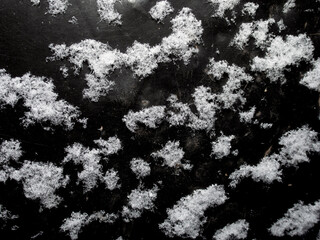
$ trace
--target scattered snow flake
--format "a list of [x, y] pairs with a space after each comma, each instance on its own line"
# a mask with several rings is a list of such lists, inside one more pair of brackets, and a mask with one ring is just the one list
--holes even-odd
[[281, 32], [287, 28], [285, 24], [284, 23], [283, 19], [282, 19], [277, 22], [277, 23], [279, 31], [280, 32]]
[[273, 224], [269, 230], [273, 236], [282, 237], [288, 235], [292, 237], [297, 236], [301, 236], [308, 232], [313, 226], [319, 222], [320, 218], [320, 201], [317, 201], [313, 204], [304, 205], [303, 202], [301, 202], [294, 204], [294, 206], [287, 211], [283, 217], [279, 219]]
[[236, 137], [233, 135], [229, 136], [221, 135], [222, 136], [218, 137], [216, 141], [212, 142], [212, 150], [211, 155], [214, 155], [216, 159], [220, 159], [224, 157], [229, 155], [231, 152], [231, 141]]
[[23, 119], [23, 125], [26, 127], [30, 125], [33, 125], [37, 122], [42, 123], [49, 122], [53, 125], [56, 126], [63, 125], [67, 130], [71, 130], [74, 126], [74, 121], [77, 121], [80, 115], [80, 111], [75, 107], [63, 100], [57, 100], [58, 96], [54, 91], [54, 86], [52, 80], [42, 77], [38, 77], [34, 76], [29, 73], [26, 74], [21, 77], [12, 78], [3, 68], [0, 72], [0, 108], [6, 105], [11, 105], [12, 107], [16, 105], [19, 99], [24, 99], [24, 106], [30, 110], [25, 113], [25, 117]]
[[132, 190], [130, 194], [128, 196], [128, 205], [123, 207], [122, 214], [122, 216], [125, 222], [129, 222], [134, 219], [140, 217], [145, 210], [149, 210], [149, 211], [153, 210], [154, 206], [154, 202], [156, 199], [159, 188], [155, 185], [152, 189], [145, 189], [141, 186], [140, 186], [136, 189]]
[[197, 238], [201, 232], [201, 227], [205, 224], [206, 220], [204, 213], [208, 208], [217, 206], [223, 204], [227, 199], [227, 197], [223, 186], [217, 185], [214, 184], [205, 189], [195, 190], [192, 194], [182, 198], [170, 209], [167, 209], [168, 218], [164, 222], [159, 225], [159, 227], [167, 236], [172, 237], [192, 238], [193, 239]]
[[164, 120], [165, 116], [165, 106], [154, 106], [152, 107], [146, 108], [141, 110], [137, 112], [133, 112], [131, 109], [128, 113], [128, 114], [123, 117], [123, 121], [131, 132], [135, 132], [138, 128], [138, 123], [142, 123], [148, 127], [151, 128], [157, 128], [157, 124], [158, 125]]
[[278, 36], [273, 39], [270, 45], [267, 49], [266, 55], [264, 58], [258, 57], [258, 56], [254, 58], [251, 66], [253, 71], [265, 72], [268, 78], [272, 81], [282, 80], [284, 83], [284, 72], [289, 66], [298, 65], [302, 61], [308, 61], [312, 60], [313, 56], [314, 47], [312, 43], [311, 39], [304, 34], [301, 34], [297, 36], [287, 35], [285, 41], [282, 37]]
[[1, 143], [0, 148], [0, 165], [8, 164], [9, 161], [18, 161], [22, 155], [21, 143], [17, 140], [16, 140], [10, 139], [12, 140], [6, 140]]
[[306, 73], [300, 82], [300, 84], [301, 84], [309, 88], [310, 89], [320, 92], [320, 58], [313, 62], [313, 65], [312, 70]]
[[244, 4], [242, 11], [242, 15], [248, 15], [252, 17], [254, 17], [258, 8], [259, 8], [259, 4], [257, 4], [252, 2], [248, 2]]
[[61, 197], [57, 196], [54, 192], [61, 187], [65, 187], [69, 181], [69, 177], [63, 175], [63, 169], [54, 165], [51, 163], [44, 163], [38, 162], [24, 161], [23, 166], [19, 170], [13, 171], [9, 177], [17, 181], [21, 181], [23, 184], [24, 193], [27, 198], [35, 200], [39, 198], [41, 203], [44, 207], [49, 208], [57, 207], [61, 201]]
[[9, 211], [1, 204], [0, 205], [0, 220], [7, 221], [7, 220], [11, 220], [19, 218], [19, 216], [18, 215], [14, 215]]
[[231, 224], [226, 225], [225, 227], [219, 230], [214, 234], [213, 239], [218, 240], [234, 240], [243, 239], [247, 238], [247, 234], [249, 229], [249, 224], [246, 220], [242, 219], [239, 220]]
[[33, 5], [39, 5], [40, 4], [40, 0], [30, 0]]
[[260, 128], [265, 129], [269, 129], [274, 125], [271, 123], [260, 123]]
[[75, 25], [78, 24], [78, 19], [74, 16], [72, 16], [71, 19], [68, 20], [68, 22]]
[[68, 72], [68, 68], [64, 65], [59, 68], [61, 69], [59, 69], [63, 77], [63, 78], [67, 78], [69, 76]]
[[152, 18], [156, 20], [162, 22], [165, 17], [174, 11], [174, 10], [171, 5], [167, 0], [161, 0], [163, 1], [159, 1], [155, 4], [156, 5], [152, 7], [149, 12]]
[[145, 177], [149, 175], [151, 171], [150, 164], [143, 160], [144, 159], [138, 158], [133, 158], [130, 162], [130, 167], [133, 173], [140, 179]]
[[291, 10], [296, 6], [295, 0], [287, 0], [283, 7], [283, 13], [285, 13], [285, 14], [289, 12]]
[[209, 0], [210, 3], [214, 5], [213, 6], [217, 7], [217, 8], [214, 14], [213, 13], [213, 17], [218, 17], [223, 18], [226, 11], [229, 10], [233, 10], [233, 9], [236, 5], [240, 3], [240, 0]]
[[120, 0], [97, 0], [98, 12], [102, 21], [105, 21], [110, 24], [120, 25], [122, 24], [121, 20], [121, 16], [115, 9], [115, 4]]

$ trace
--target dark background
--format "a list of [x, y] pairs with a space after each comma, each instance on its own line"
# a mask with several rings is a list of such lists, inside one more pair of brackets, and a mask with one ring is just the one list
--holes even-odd
[[[221, 86], [209, 78], [204, 71], [211, 57], [244, 67], [250, 73], [250, 59], [265, 55], [251, 43], [243, 52], [228, 46], [242, 22], [253, 21], [249, 16], [240, 16], [244, 0], [236, 8], [236, 22], [229, 25], [224, 19], [211, 18], [214, 9], [206, 0], [170, 1], [175, 10], [161, 25], [152, 20], [148, 12], [156, 1], [147, 1], [134, 5], [124, 2], [115, 6], [122, 17], [122, 26], [113, 26], [100, 21], [95, 0], [70, 0], [71, 5], [65, 14], [54, 16], [46, 14], [47, 2], [43, 0], [37, 8], [27, 0], [0, 0], [0, 66], [13, 76], [21, 76], [27, 72], [37, 76], [45, 76], [53, 79], [59, 97], [78, 107], [89, 120], [87, 130], [78, 125], [70, 132], [56, 126], [53, 131], [45, 131], [39, 123], [26, 129], [19, 124], [24, 112], [23, 102], [19, 102], [15, 108], [7, 107], [0, 110], [0, 139], [14, 138], [22, 142], [23, 160], [52, 162], [60, 166], [65, 154], [63, 148], [77, 141], [87, 146], [93, 146], [93, 140], [117, 135], [123, 143], [123, 150], [117, 155], [111, 157], [109, 163], [104, 165], [104, 171], [112, 167], [119, 171], [122, 187], [113, 191], [106, 190], [102, 185], [87, 194], [83, 193], [81, 185], [76, 185], [77, 168], [71, 164], [65, 166], [65, 174], [70, 174], [72, 182], [65, 188], [57, 192], [64, 200], [57, 209], [39, 211], [39, 202], [25, 199], [21, 184], [11, 180], [4, 184], [0, 183], [0, 203], [14, 214], [19, 214], [19, 219], [0, 224], [0, 239], [29, 239], [42, 231], [35, 239], [70, 239], [66, 234], [59, 231], [62, 221], [76, 211], [91, 213], [95, 211], [118, 212], [126, 202], [126, 196], [140, 184], [129, 168], [129, 161], [134, 157], [141, 157], [152, 164], [152, 174], [143, 181], [146, 187], [150, 187], [158, 181], [162, 181], [154, 212], [145, 212], [140, 219], [127, 223], [119, 219], [113, 226], [95, 222], [85, 227], [78, 239], [115, 239], [121, 235], [126, 239], [168, 239], [157, 227], [167, 217], [166, 209], [172, 207], [181, 197], [191, 194], [193, 190], [206, 187], [214, 183], [224, 185], [229, 197], [226, 203], [206, 212], [207, 222], [204, 227], [203, 237], [211, 239], [216, 230], [241, 218], [245, 219], [251, 224], [248, 239], [279, 239], [269, 235], [267, 229], [291, 207], [300, 200], [310, 203], [320, 199], [319, 183], [320, 179], [320, 170], [319, 156], [311, 155], [311, 163], [301, 164], [298, 169], [290, 168], [283, 170], [283, 183], [266, 184], [254, 182], [250, 179], [245, 180], [235, 189], [229, 189], [228, 175], [244, 163], [257, 164], [272, 145], [272, 152], [277, 152], [279, 138], [284, 132], [307, 124], [319, 133], [319, 94], [298, 84], [302, 74], [311, 67], [306, 62], [286, 72], [287, 84], [272, 83], [262, 74], [251, 74], [256, 79], [244, 89], [247, 100], [244, 111], [254, 105], [261, 114], [255, 119], [273, 124], [272, 129], [262, 129], [257, 125], [240, 123], [238, 114], [230, 110], [225, 110], [218, 116], [215, 131], [219, 136], [221, 131], [227, 135], [233, 134], [237, 137], [233, 142], [233, 149], [239, 149], [239, 155], [217, 160], [210, 156], [212, 140], [205, 131], [194, 132], [184, 127], [169, 128], [165, 122], [156, 129], [141, 128], [134, 134], [127, 129], [121, 119], [130, 109], [141, 110], [143, 100], [149, 100], [149, 106], [166, 104], [167, 97], [171, 94], [177, 94], [182, 101], [192, 103], [191, 95], [196, 87], [201, 85], [210, 86], [214, 92], [221, 90]], [[95, 103], [82, 98], [82, 90], [86, 87], [84, 76], [89, 71], [86, 67], [76, 76], [71, 73], [65, 80], [58, 69], [62, 64], [69, 66], [67, 61], [47, 62], [45, 58], [52, 55], [47, 45], [65, 43], [69, 45], [85, 39], [95, 39], [123, 51], [136, 40], [143, 43], [156, 44], [171, 33], [170, 21], [183, 7], [190, 7], [197, 19], [201, 20], [204, 31], [200, 51], [187, 66], [180, 62], [160, 65], [151, 76], [141, 80], [135, 79], [129, 69], [114, 72], [110, 78], [116, 82], [115, 90]], [[319, 5], [312, 1], [296, 1], [297, 6], [286, 15], [282, 14], [283, 0], [252, 0], [260, 5], [255, 20], [273, 18], [278, 22], [282, 17], [287, 28], [279, 35], [306, 33], [313, 41], [315, 47], [314, 58], [319, 58]], [[185, 157], [194, 165], [192, 171], [183, 171], [177, 177], [172, 169], [160, 166], [150, 157], [150, 153], [161, 148], [169, 140], [179, 140], [186, 153]], [[320, 227], [319, 223], [306, 235], [295, 239], [315, 239]], [[79, 20], [77, 26], [67, 22], [73, 15]], [[10, 230], [13, 225], [20, 226], [17, 230]], [[103, 125], [104, 131], [97, 131]], [[221, 54], [215, 53], [218, 48]]]

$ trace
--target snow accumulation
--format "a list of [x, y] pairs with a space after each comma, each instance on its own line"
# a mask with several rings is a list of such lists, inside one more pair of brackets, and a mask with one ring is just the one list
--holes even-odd
[[246, 239], [249, 228], [249, 224], [246, 220], [242, 219], [239, 220], [231, 224], [226, 225], [225, 227], [219, 230], [214, 234], [213, 239], [218, 240], [231, 240]]
[[300, 84], [301, 84], [307, 87], [312, 90], [314, 90], [320, 92], [320, 59], [316, 59], [318, 60], [313, 61], [313, 65], [312, 70], [306, 73], [300, 82]]
[[257, 9], [259, 8], [259, 4], [251, 2], [248, 2], [244, 4], [242, 11], [242, 15], [248, 15], [252, 17], [254, 17], [256, 14]]
[[154, 201], [156, 200], [159, 189], [155, 184], [152, 189], [144, 189], [144, 187], [140, 186], [136, 189], [132, 190], [130, 194], [128, 196], [128, 202], [127, 206], [124, 206], [122, 210], [122, 218], [123, 218], [125, 222], [129, 222], [133, 220], [134, 219], [141, 217], [142, 213], [146, 210], [151, 211], [154, 209]]
[[107, 189], [112, 190], [121, 186], [118, 183], [119, 178], [117, 172], [113, 169], [111, 169], [104, 174], [103, 175], [102, 169], [101, 160], [107, 161], [107, 157], [110, 155], [115, 154], [122, 148], [120, 140], [116, 137], [111, 137], [107, 140], [101, 139], [94, 141], [98, 146], [97, 148], [90, 149], [86, 147], [79, 143], [75, 143], [65, 149], [66, 153], [67, 153], [62, 163], [72, 162], [77, 165], [80, 164], [83, 166], [83, 170], [78, 174], [78, 181], [83, 182], [84, 186], [84, 192], [90, 191], [98, 185], [98, 181], [104, 182]]
[[152, 18], [157, 21], [159, 22], [163, 21], [164, 18], [168, 15], [174, 11], [174, 10], [170, 3], [166, 0], [161, 0], [163, 1], [159, 1], [155, 4], [156, 5], [152, 7], [149, 12]]
[[221, 135], [215, 140], [217, 141], [212, 142], [212, 150], [211, 155], [215, 156], [216, 159], [220, 159], [229, 155], [231, 151], [231, 141], [236, 137], [233, 135], [229, 136]]
[[306, 154], [313, 153], [320, 153], [320, 142], [317, 137], [317, 133], [306, 126], [302, 126], [302, 127], [295, 130], [289, 131], [283, 135], [280, 139], [279, 144], [282, 146], [279, 153], [275, 153], [269, 156], [264, 157], [256, 166], [243, 165], [237, 170], [232, 173], [228, 178], [232, 180], [230, 184], [231, 187], [235, 187], [243, 178], [250, 177], [256, 182], [261, 181], [265, 183], [270, 184], [275, 181], [281, 181], [282, 171], [280, 166], [287, 167], [298, 167], [298, 164], [305, 162], [309, 162], [310, 160]]
[[285, 215], [274, 223], [269, 230], [273, 236], [282, 237], [286, 235], [293, 237], [296, 236], [301, 236], [305, 234], [320, 221], [320, 201], [316, 201], [315, 203], [306, 205], [302, 202], [297, 203], [285, 213]]
[[143, 160], [144, 159], [138, 158], [133, 158], [130, 162], [130, 167], [132, 171], [137, 177], [139, 179], [143, 178], [149, 175], [151, 171], [150, 164]]
[[121, 16], [115, 9], [115, 3], [119, 1], [120, 0], [97, 0], [98, 12], [100, 16], [101, 20], [108, 22], [110, 24], [119, 24], [119, 26], [122, 22], [121, 21]]
[[233, 10], [234, 7], [240, 3], [240, 0], [209, 0], [209, 1], [212, 5], [216, 7], [215, 14], [214, 12], [213, 17], [218, 17], [223, 18], [226, 11], [229, 10]]
[[44, 163], [38, 162], [24, 161], [23, 166], [18, 170], [13, 171], [9, 177], [17, 181], [21, 181], [23, 185], [24, 192], [26, 197], [34, 200], [39, 199], [41, 204], [46, 208], [52, 208], [57, 207], [62, 200], [61, 198], [55, 194], [56, 190], [62, 187], [65, 187], [69, 181], [69, 177], [63, 175], [63, 168], [56, 166], [51, 163]]
[[158, 226], [167, 236], [172, 237], [192, 238], [193, 239], [197, 238], [201, 233], [201, 228], [206, 222], [206, 218], [203, 213], [209, 208], [217, 206], [223, 204], [227, 199], [227, 197], [223, 186], [218, 185], [214, 184], [204, 189], [195, 190], [192, 194], [182, 198], [170, 209], [167, 209], [168, 216], [166, 220]]
[[248, 23], [242, 23], [238, 32], [230, 44], [235, 46], [241, 50], [246, 46], [247, 46], [249, 41], [251, 37], [255, 40], [255, 45], [260, 48], [263, 49], [271, 43], [269, 42], [273, 39], [273, 35], [268, 33], [271, 25], [275, 24], [275, 20], [272, 18], [267, 19], [269, 20], [261, 20], [255, 21]]
[[12, 78], [4, 69], [0, 69], [0, 109], [7, 105], [14, 107], [21, 98], [25, 107], [29, 109], [22, 121], [23, 126], [27, 127], [36, 123], [43, 123], [50, 122], [51, 125], [58, 126], [60, 125], [65, 127], [65, 129], [70, 130], [74, 127], [74, 122], [79, 120], [80, 112], [77, 107], [75, 107], [63, 100], [57, 100], [58, 96], [54, 91], [54, 85], [52, 80], [42, 77], [33, 76], [29, 72], [21, 77]]
[[189, 8], [183, 8], [176, 17], [171, 20], [172, 26], [172, 33], [167, 37], [163, 38], [161, 43], [152, 47], [148, 44], [143, 44], [135, 41], [132, 46], [127, 48], [126, 52], [122, 53], [116, 49], [112, 49], [108, 44], [89, 39], [84, 40], [79, 43], [73, 44], [68, 47], [64, 44], [50, 44], [49, 47], [53, 53], [53, 56], [48, 58], [50, 60], [61, 60], [67, 58], [74, 67], [77, 74], [82, 67], [84, 63], [87, 63], [92, 73], [85, 78], [90, 89], [84, 89], [84, 97], [88, 98], [93, 101], [98, 101], [100, 96], [105, 96], [111, 90], [115, 83], [106, 78], [115, 70], [124, 66], [128, 67], [133, 71], [134, 75], [140, 78], [150, 75], [157, 68], [159, 63], [182, 60], [187, 65], [193, 54], [198, 53], [196, 45], [200, 43], [203, 30], [201, 25], [201, 21], [197, 20]]
[[181, 147], [180, 149], [180, 142], [178, 141], [168, 141], [162, 149], [158, 151], [151, 154], [152, 158], [159, 158], [163, 159], [163, 161], [162, 165], [174, 168], [182, 168], [186, 170], [190, 170], [192, 167], [192, 165], [186, 161], [185, 162], [187, 163], [182, 163], [183, 158], [185, 153]]
[[283, 37], [278, 36], [273, 39], [269, 47], [267, 47], [267, 52], [264, 58], [259, 57], [255, 57], [252, 62], [251, 67], [253, 71], [265, 72], [267, 77], [272, 81], [280, 80], [284, 83], [284, 71], [289, 70], [288, 67], [293, 66], [297, 66], [300, 62], [305, 61], [307, 62], [313, 60], [313, 55], [314, 47], [310, 38], [305, 35], [307, 34], [300, 34], [297, 36], [287, 35], [284, 41]]
[[73, 212], [71, 213], [71, 217], [64, 219], [63, 223], [60, 227], [60, 231], [67, 232], [71, 239], [74, 240], [78, 239], [78, 236], [82, 229], [84, 227], [94, 221], [98, 221], [104, 223], [112, 223], [116, 221], [118, 217], [117, 215], [112, 213], [113, 214], [106, 213], [102, 210], [89, 215], [87, 213]]
[[285, 14], [289, 12], [291, 10], [296, 6], [296, 0], [287, 0], [283, 7], [283, 13], [285, 13]]

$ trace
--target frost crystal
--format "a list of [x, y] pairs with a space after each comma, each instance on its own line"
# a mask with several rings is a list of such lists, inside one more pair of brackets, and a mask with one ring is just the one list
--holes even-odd
[[116, 11], [114, 7], [115, 3], [119, 1], [120, 0], [97, 0], [98, 12], [100, 16], [101, 20], [108, 22], [110, 24], [121, 24], [121, 15]]
[[25, 113], [25, 117], [23, 119], [23, 125], [26, 127], [34, 124], [37, 122], [41, 123], [50, 122], [52, 125], [57, 126], [62, 125], [68, 130], [72, 129], [74, 125], [74, 121], [78, 120], [80, 113], [78, 109], [63, 100], [57, 100], [58, 96], [54, 91], [54, 86], [52, 81], [43, 77], [37, 77], [28, 73], [20, 77], [13, 78], [2, 69], [0, 72], [0, 108], [10, 104], [12, 107], [17, 104], [18, 100], [23, 99], [24, 101], [24, 106], [30, 110]]
[[164, 165], [170, 167], [174, 167], [178, 168], [181, 167], [185, 169], [191, 169], [192, 166], [188, 163], [185, 164], [180, 161], [183, 159], [185, 153], [181, 147], [180, 149], [180, 142], [178, 141], [168, 141], [164, 147], [160, 150], [151, 154], [152, 157], [157, 158], [161, 158], [164, 160], [162, 165]]
[[164, 18], [168, 15], [173, 12], [174, 9], [172, 7], [170, 3], [166, 0], [161, 0], [163, 1], [158, 1], [155, 6], [152, 7], [149, 12], [152, 18], [156, 20], [157, 21], [163, 21]]
[[320, 218], [320, 201], [318, 201], [313, 204], [305, 205], [301, 202], [297, 203], [285, 213], [284, 217], [281, 218], [274, 223], [269, 230], [273, 236], [282, 237], [286, 235], [292, 236], [301, 236], [308, 232], [313, 226], [319, 222]]
[[283, 80], [284, 76], [284, 72], [288, 66], [298, 65], [302, 61], [310, 61], [313, 57], [313, 53], [314, 47], [312, 43], [311, 39], [304, 34], [301, 34], [297, 36], [288, 35], [284, 41], [280, 36], [273, 39], [270, 46], [267, 48], [267, 52], [265, 58], [255, 57], [251, 66], [253, 71], [258, 71], [265, 72], [268, 78], [272, 81]]
[[231, 142], [235, 137], [234, 135], [228, 136], [220, 135], [222, 136], [218, 137], [216, 141], [212, 143], [212, 150], [211, 155], [214, 155], [216, 159], [220, 159], [224, 157], [229, 155], [231, 151]]
[[216, 12], [214, 13], [213, 17], [220, 17], [220, 18], [224, 17], [225, 11], [229, 10], [233, 10], [234, 7], [238, 4], [239, 4], [240, 0], [209, 0], [209, 2], [215, 6], [217, 6]]
[[217, 206], [223, 204], [227, 199], [223, 186], [217, 185], [212, 185], [205, 189], [195, 190], [192, 194], [182, 198], [170, 209], [167, 209], [168, 218], [161, 224], [160, 223], [159, 227], [167, 236], [172, 237], [192, 238], [193, 239], [197, 238], [201, 232], [201, 227], [206, 223], [206, 217], [204, 217], [204, 213], [208, 208]]
[[242, 219], [240, 220], [239, 220], [234, 223], [226, 225], [225, 227], [217, 231], [213, 237], [213, 239], [218, 240], [231, 240], [244, 239], [248, 236], [247, 235], [249, 228], [249, 224], [246, 220]]
[[246, 15], [246, 14], [252, 17], [254, 17], [258, 8], [259, 8], [259, 4], [254, 3], [252, 2], [247, 2], [249, 3], [245, 3], [243, 8], [242, 11], [242, 15]]
[[136, 189], [132, 190], [130, 194], [128, 196], [128, 205], [123, 207], [122, 214], [122, 216], [125, 222], [129, 222], [134, 219], [140, 217], [145, 210], [153, 210], [154, 206], [154, 201], [155, 201], [157, 197], [157, 193], [159, 189], [156, 185], [151, 189], [142, 189], [144, 188], [140, 186]]
[[151, 171], [150, 164], [143, 160], [144, 159], [137, 158], [133, 158], [130, 162], [130, 167], [133, 173], [140, 179], [145, 177], [149, 175]]
[[165, 116], [165, 106], [152, 106], [154, 107], [146, 108], [138, 112], [134, 112], [130, 110], [127, 115], [124, 116], [122, 120], [123, 120], [130, 131], [135, 132], [138, 128], [138, 123], [142, 123], [148, 127], [151, 128], [156, 128], [158, 124], [160, 124], [163, 120]]
[[309, 88], [310, 89], [320, 92], [320, 59], [317, 59], [317, 60], [313, 62], [313, 66], [312, 70], [311, 70], [305, 74], [303, 78], [299, 83]]
[[42, 205], [47, 208], [52, 208], [58, 206], [62, 199], [54, 193], [56, 190], [62, 187], [65, 187], [69, 181], [69, 177], [63, 175], [63, 169], [54, 165], [51, 163], [41, 163], [37, 162], [25, 161], [22, 166], [19, 170], [13, 171], [10, 177], [17, 181], [22, 181], [25, 195], [27, 198], [35, 200], [39, 198]]

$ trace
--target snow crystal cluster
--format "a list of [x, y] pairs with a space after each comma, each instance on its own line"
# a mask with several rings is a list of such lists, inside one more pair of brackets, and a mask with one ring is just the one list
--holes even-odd
[[297, 66], [300, 62], [304, 61], [308, 62], [308, 61], [312, 60], [313, 56], [314, 47], [310, 38], [305, 35], [307, 34], [300, 34], [297, 36], [287, 35], [285, 39], [279, 36], [275, 37], [271, 42], [270, 46], [267, 49], [266, 57], [262, 58], [257, 56], [253, 60], [251, 67], [253, 71], [264, 72], [271, 81], [275, 81], [280, 80], [284, 81], [284, 72], [288, 67], [293, 66]]
[[141, 186], [140, 186], [136, 189], [132, 190], [130, 194], [128, 196], [128, 202], [127, 206], [124, 206], [122, 210], [122, 216], [125, 222], [129, 222], [134, 219], [139, 218], [145, 210], [152, 211], [154, 207], [154, 201], [155, 201], [157, 197], [157, 193], [159, 189], [155, 184], [154, 187], [150, 189], [145, 189]]
[[[51, 14], [52, 15], [62, 14], [65, 13], [69, 5], [70, 5], [68, 0], [47, 0], [49, 7], [47, 13]], [[38, 5], [40, 4], [40, 0], [30, 0], [33, 5]]]
[[249, 224], [246, 220], [242, 219], [239, 220], [231, 224], [226, 225], [225, 227], [219, 230], [214, 234], [213, 239], [218, 240], [231, 240], [246, 239], [249, 228]]
[[194, 239], [198, 237], [201, 232], [201, 228], [206, 222], [206, 218], [203, 213], [209, 208], [217, 206], [223, 204], [227, 199], [227, 197], [223, 186], [217, 185], [211, 185], [205, 189], [195, 190], [192, 194], [182, 198], [170, 209], [167, 209], [168, 216], [166, 220], [159, 225], [160, 229], [169, 237], [175, 237], [190, 238]]
[[275, 20], [272, 18], [267, 19], [269, 20], [261, 20], [255, 21], [248, 23], [242, 23], [240, 27], [239, 31], [235, 36], [231, 43], [231, 45], [233, 45], [242, 50], [248, 43], [251, 37], [254, 39], [255, 43], [256, 46], [262, 49], [269, 45], [273, 37], [273, 35], [268, 33], [271, 25], [275, 24]]
[[11, 166], [11, 162], [17, 162], [20, 158], [22, 155], [21, 144], [19, 141], [11, 139], [12, 140], [6, 140], [1, 143], [0, 148], [0, 182], [4, 182], [5, 183], [10, 176], [10, 175], [14, 170], [15, 169]]
[[307, 87], [312, 90], [314, 90], [320, 92], [320, 77], [319, 79], [320, 73], [320, 59], [316, 59], [318, 60], [313, 61], [313, 65], [312, 70], [308, 71], [304, 76], [300, 82], [300, 84], [301, 84]]
[[86, 62], [93, 74], [86, 74], [86, 80], [89, 87], [84, 90], [84, 97], [88, 98], [93, 101], [98, 101], [100, 96], [105, 96], [112, 88], [115, 83], [106, 78], [115, 70], [125, 66], [131, 69], [136, 77], [145, 77], [149, 75], [157, 68], [159, 63], [169, 62], [173, 60], [182, 60], [187, 65], [192, 55], [199, 51], [195, 45], [200, 43], [201, 37], [203, 30], [201, 25], [201, 21], [197, 20], [189, 8], [183, 8], [176, 17], [171, 20], [172, 26], [172, 33], [167, 37], [163, 38], [160, 44], [152, 47], [148, 44], [143, 44], [135, 41], [131, 47], [128, 47], [125, 54], [116, 49], [113, 49], [107, 44], [88, 39], [72, 45], [68, 47], [64, 44], [57, 45], [51, 44], [49, 46], [54, 56], [47, 58], [50, 60], [60, 60], [67, 58], [71, 64], [73, 64], [77, 73], [82, 67]]
[[12, 214], [9, 210], [7, 210], [1, 203], [0, 205], [0, 220], [7, 221], [7, 220], [11, 220], [19, 218], [19, 216], [17, 215]]
[[229, 136], [221, 135], [215, 140], [217, 141], [212, 142], [212, 150], [211, 155], [215, 156], [216, 159], [220, 159], [224, 157], [229, 155], [231, 151], [231, 141], [236, 137], [233, 135]]
[[248, 2], [244, 4], [242, 11], [242, 15], [248, 15], [252, 17], [254, 17], [256, 14], [257, 9], [259, 8], [259, 4], [251, 2]]
[[218, 17], [223, 18], [227, 10], [233, 10], [234, 7], [240, 3], [240, 0], [209, 0], [209, 1], [212, 5], [216, 7], [215, 14], [214, 12], [213, 17]]
[[67, 233], [70, 237], [73, 240], [79, 239], [78, 238], [78, 236], [82, 229], [84, 227], [94, 221], [98, 221], [104, 223], [113, 223], [118, 217], [117, 215], [113, 214], [106, 213], [102, 210], [89, 215], [87, 213], [73, 212], [71, 213], [71, 217], [64, 219], [64, 223], [60, 226], [60, 230]]
[[301, 202], [294, 204], [294, 206], [287, 211], [283, 217], [279, 219], [273, 224], [269, 230], [273, 236], [282, 237], [286, 235], [293, 237], [294, 236], [301, 236], [308, 232], [308, 230], [317, 224], [320, 220], [320, 201], [317, 201], [313, 204], [304, 205], [303, 202]]
[[287, 13], [291, 10], [296, 6], [296, 0], [287, 0], [283, 7], [283, 11], [282, 9], [283, 13], [287, 14], [285, 13]]
[[178, 168], [182, 167], [183, 169], [190, 170], [193, 166], [189, 163], [182, 163], [183, 158], [185, 153], [181, 147], [180, 149], [180, 142], [178, 141], [168, 141], [162, 149], [158, 151], [151, 154], [151, 156], [155, 158], [159, 158], [163, 159], [163, 161], [162, 165], [165, 166], [171, 167]]
[[152, 7], [149, 12], [152, 18], [157, 21], [159, 22], [163, 21], [164, 18], [168, 15], [174, 11], [174, 10], [171, 5], [167, 0], [161, 0], [163, 1], [159, 1], [155, 4], [156, 5]]
[[75, 143], [72, 145], [67, 147], [65, 150], [67, 154], [64, 159], [62, 163], [72, 162], [77, 165], [80, 164], [82, 165], [83, 169], [78, 175], [78, 181], [84, 183], [84, 192], [88, 192], [97, 186], [99, 180], [105, 184], [107, 189], [112, 190], [121, 186], [118, 183], [119, 178], [116, 170], [112, 169], [109, 170], [103, 175], [102, 166], [100, 162], [102, 160], [108, 161], [107, 157], [118, 152], [122, 148], [120, 140], [116, 137], [111, 137], [107, 140], [100, 139], [95, 141], [95, 144], [99, 147], [91, 149], [86, 147], [79, 143]]
[[119, 24], [119, 26], [122, 22], [121, 21], [121, 16], [115, 9], [115, 3], [119, 1], [120, 0], [97, 0], [98, 12], [100, 16], [101, 20], [108, 22], [110, 24]]
[[275, 153], [269, 156], [264, 157], [256, 166], [250, 166], [245, 164], [241, 166], [238, 170], [234, 171], [228, 178], [232, 180], [230, 184], [231, 187], [235, 187], [243, 178], [247, 177], [251, 177], [255, 181], [261, 181], [265, 183], [270, 184], [275, 181], [281, 181], [282, 172], [281, 167], [298, 167], [298, 164], [305, 162], [309, 162], [308, 153], [320, 153], [320, 142], [317, 137], [317, 133], [306, 126], [293, 130], [289, 131], [283, 135], [280, 139], [279, 144], [282, 146], [279, 153]]
[[132, 171], [137, 177], [139, 179], [143, 178], [149, 175], [151, 171], [150, 164], [143, 160], [144, 159], [138, 158], [133, 158], [130, 162], [130, 167]]
[[160, 124], [164, 118], [165, 116], [165, 106], [153, 106], [153, 107], [142, 109], [141, 111], [135, 112], [134, 113], [131, 109], [123, 118], [123, 122], [125, 122], [126, 126], [131, 132], [135, 132], [138, 128], [138, 123], [144, 124], [146, 126], [150, 128], [156, 128], [158, 124]]
[[250, 110], [243, 112], [239, 112], [240, 120], [240, 122], [248, 123], [252, 123], [256, 109], [255, 105], [254, 108], [253, 106]]
[[63, 175], [63, 169], [60, 167], [58, 167], [51, 163], [34, 162], [28, 161], [24, 161], [23, 166], [18, 170], [13, 171], [10, 177], [17, 181], [21, 181], [23, 185], [24, 193], [27, 198], [35, 200], [35, 199], [39, 199], [41, 204], [46, 208], [52, 208], [57, 207], [62, 200], [61, 198], [55, 194], [56, 190], [62, 187], [65, 187], [69, 181], [69, 177]]
[[32, 76], [29, 72], [21, 77], [12, 78], [3, 68], [0, 72], [0, 109], [7, 105], [14, 107], [21, 98], [25, 107], [29, 109], [22, 121], [24, 127], [38, 123], [44, 123], [48, 122], [55, 126], [63, 125], [67, 130], [71, 130], [74, 126], [74, 122], [79, 120], [80, 112], [77, 107], [75, 107], [63, 100], [57, 100], [58, 96], [54, 91], [54, 85], [52, 80], [41, 77]]

